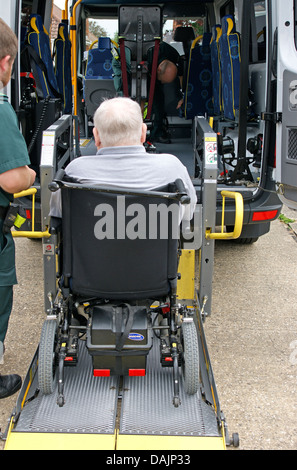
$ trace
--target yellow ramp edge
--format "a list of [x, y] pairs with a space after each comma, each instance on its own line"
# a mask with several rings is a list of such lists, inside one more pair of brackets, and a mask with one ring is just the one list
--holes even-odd
[[8, 437], [4, 451], [17, 450], [110, 450], [114, 451], [115, 449], [116, 435], [76, 434], [50, 433], [24, 433], [12, 432]]
[[203, 437], [181, 436], [163, 436], [157, 435], [153, 436], [145, 435], [121, 435], [119, 434], [117, 438], [117, 444], [116, 449], [119, 450], [163, 450], [175, 450], [173, 451], [182, 450], [188, 451], [195, 450], [226, 450], [224, 439], [223, 437]]
[[117, 435], [75, 434], [51, 433], [24, 433], [12, 432], [8, 437], [4, 451], [19, 450], [101, 450], [120, 451], [127, 450], [131, 451], [144, 450], [178, 451], [209, 450], [226, 450], [225, 442], [223, 437], [202, 437], [180, 436], [121, 435]]

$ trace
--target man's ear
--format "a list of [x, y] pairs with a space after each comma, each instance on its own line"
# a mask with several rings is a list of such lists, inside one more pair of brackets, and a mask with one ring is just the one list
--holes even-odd
[[147, 129], [147, 125], [143, 123], [142, 126], [141, 142], [142, 145], [145, 141], [146, 142]]
[[8, 55], [4, 57], [0, 60], [0, 69], [2, 73], [6, 72], [9, 68], [11, 65], [11, 56]]
[[93, 133], [95, 142], [95, 146], [97, 147], [98, 150], [101, 146], [101, 140], [99, 134], [99, 133], [96, 127], [93, 128]]

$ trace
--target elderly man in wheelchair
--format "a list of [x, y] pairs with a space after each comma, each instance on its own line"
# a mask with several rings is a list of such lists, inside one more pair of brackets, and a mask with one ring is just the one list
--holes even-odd
[[61, 241], [58, 253], [58, 278], [56, 298], [52, 300], [51, 317], [43, 325], [39, 350], [39, 389], [45, 394], [53, 393], [56, 374], [58, 378], [58, 406], [64, 406], [64, 367], [78, 363], [80, 348], [86, 348], [92, 359], [94, 377], [125, 376], [146, 376], [147, 358], [155, 341], [159, 342], [161, 366], [172, 368], [173, 384], [173, 405], [179, 407], [180, 366], [184, 376], [183, 385], [187, 394], [195, 394], [199, 386], [199, 359], [197, 331], [192, 309], [177, 302], [178, 263], [180, 252], [180, 224], [182, 218], [191, 218], [196, 204], [196, 194], [187, 171], [177, 158], [171, 155], [146, 153], [143, 144], [146, 135], [139, 105], [134, 101], [124, 98], [116, 98], [102, 103], [94, 118], [94, 132], [97, 155], [75, 159], [62, 174], [57, 174], [51, 186], [53, 193], [51, 214], [53, 220], [62, 215], [61, 228], [51, 227]]

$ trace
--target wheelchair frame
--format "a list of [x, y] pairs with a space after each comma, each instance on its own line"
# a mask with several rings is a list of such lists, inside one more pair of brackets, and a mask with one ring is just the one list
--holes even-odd
[[[73, 324], [80, 316], [78, 312], [78, 303], [71, 292], [71, 277], [60, 272], [61, 285], [56, 300], [51, 304], [50, 316], [56, 319], [56, 326], [50, 321], [51, 325], [46, 321], [43, 328], [39, 350], [39, 387], [42, 393], [51, 394], [54, 389], [54, 375], [55, 367], [58, 366], [58, 395], [57, 402], [60, 407], [65, 405], [64, 390], [64, 365], [76, 365], [78, 358], [78, 333], [87, 332], [87, 348], [90, 354], [99, 355], [98, 349], [94, 353], [89, 345], [92, 328], [92, 312], [86, 326]], [[148, 326], [148, 337], [151, 331], [159, 331], [161, 363], [163, 367], [173, 367], [173, 386], [174, 390], [173, 403], [177, 408], [181, 403], [179, 392], [180, 387], [179, 366], [183, 366], [185, 381], [185, 389], [190, 394], [197, 393], [199, 385], [199, 355], [197, 331], [193, 318], [194, 311], [177, 303], [177, 271], [176, 278], [169, 281], [170, 287], [166, 305], [148, 309], [149, 316], [154, 317], [152, 326]], [[80, 191], [97, 194], [112, 194], [123, 196], [135, 196], [159, 200], [174, 201], [183, 204], [190, 203], [189, 198], [181, 180], [175, 182], [176, 192], [144, 191], [133, 191], [120, 188], [111, 189], [98, 186], [91, 187], [63, 180], [63, 169], [56, 176], [50, 186], [50, 190], [54, 192], [59, 189], [63, 193], [64, 189]], [[121, 349], [117, 344], [113, 351], [107, 351], [107, 345], [101, 347], [103, 354], [107, 354], [111, 357], [125, 358], [131, 365], [129, 369], [129, 375], [145, 375], [145, 369], [133, 369], [135, 358], [143, 355], [143, 350], [124, 350], [124, 344], [132, 330], [133, 320], [128, 316], [126, 324], [131, 323], [124, 337], [124, 333], [120, 335]], [[88, 304], [84, 311], [93, 312], [89, 305], [104, 305], [104, 299], [97, 298], [89, 302], [87, 298], [81, 298], [79, 307]], [[94, 371], [94, 375], [110, 376], [110, 370], [104, 369], [101, 371]], [[175, 254], [178, 258], [182, 254], [179, 249]], [[50, 233], [57, 233], [57, 228], [52, 228]], [[119, 368], [118, 374], [123, 375], [123, 368]], [[156, 320], [160, 321], [155, 327]], [[190, 341], [190, 346], [185, 342]], [[146, 356], [152, 346], [146, 352]], [[66, 271], [70, 270], [68, 265]], [[143, 301], [139, 300], [141, 306]]]

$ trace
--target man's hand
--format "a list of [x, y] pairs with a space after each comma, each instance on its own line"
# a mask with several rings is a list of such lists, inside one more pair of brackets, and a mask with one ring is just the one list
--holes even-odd
[[184, 100], [183, 101], [183, 97], [178, 103], [176, 109], [180, 109], [182, 105]]

